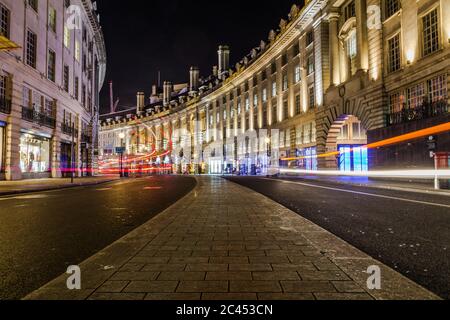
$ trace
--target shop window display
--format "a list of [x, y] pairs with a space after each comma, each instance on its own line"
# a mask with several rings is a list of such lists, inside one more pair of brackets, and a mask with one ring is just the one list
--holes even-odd
[[46, 138], [38, 136], [27, 134], [22, 134], [21, 138], [20, 149], [20, 165], [22, 173], [44, 173], [50, 171], [50, 140]]

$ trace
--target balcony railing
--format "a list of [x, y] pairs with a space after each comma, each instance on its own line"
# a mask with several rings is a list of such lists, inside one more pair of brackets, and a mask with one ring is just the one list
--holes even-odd
[[424, 103], [424, 104], [416, 108], [407, 109], [406, 108], [399, 112], [396, 112], [386, 115], [386, 120], [387, 126], [391, 126], [399, 124], [411, 122], [426, 119], [432, 118], [444, 115], [449, 113], [449, 109], [448, 105], [447, 100], [440, 101], [429, 104]]
[[56, 129], [56, 121], [54, 118], [42, 113], [38, 112], [33, 109], [26, 107], [22, 107], [22, 119], [23, 119], [30, 122], [36, 123], [43, 126], [54, 129], [55, 127]]
[[1, 98], [0, 101], [0, 112], [6, 114], [10, 114], [11, 112], [11, 100], [5, 99], [6, 98]]
[[62, 131], [64, 134], [72, 136], [73, 133], [76, 138], [78, 135], [78, 131], [77, 129], [73, 129], [71, 125], [63, 123], [62, 122], [61, 127]]

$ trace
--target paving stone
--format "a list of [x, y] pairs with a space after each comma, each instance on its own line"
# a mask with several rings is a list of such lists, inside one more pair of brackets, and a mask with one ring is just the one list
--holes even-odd
[[199, 301], [201, 298], [201, 293], [150, 293], [145, 296], [145, 300], [160, 301]]
[[290, 262], [287, 256], [278, 256], [276, 257], [249, 257], [250, 263], [255, 264], [264, 264], [283, 263], [288, 263]]
[[255, 293], [204, 293], [203, 292], [201, 300], [218, 301], [256, 301], [257, 299], [257, 294]]
[[181, 281], [179, 286], [176, 292], [185, 293], [223, 293], [228, 292], [228, 281]]
[[344, 280], [350, 280], [348, 276], [345, 273], [341, 271], [300, 271], [299, 273], [302, 280], [319, 280], [323, 281]]
[[205, 264], [209, 262], [209, 258], [207, 257], [186, 257], [184, 258], [174, 257], [170, 259], [170, 263], [179, 264]]
[[113, 275], [114, 276], [110, 280], [117, 281], [149, 281], [156, 280], [159, 274], [159, 272], [144, 272], [140, 271], [142, 272], [119, 272]]
[[284, 280], [301, 280], [297, 272], [289, 271], [281, 271], [275, 272], [277, 271], [273, 271], [271, 272], [253, 272], [253, 280], [262, 280], [260, 281], [267, 280], [279, 280], [277, 281]]
[[158, 280], [179, 280], [177, 281], [186, 280], [204, 280], [205, 278], [206, 273], [204, 272], [161, 272], [161, 273], [158, 278]]
[[130, 262], [132, 263], [155, 264], [164, 264], [169, 262], [170, 258], [168, 257], [141, 257], [137, 256], [133, 258], [132, 258]]
[[246, 293], [253, 292], [259, 293], [260, 292], [282, 292], [282, 290], [279, 281], [230, 281], [230, 292]]
[[139, 271], [143, 269], [145, 265], [144, 263], [127, 263], [119, 269], [119, 271], [128, 272], [134, 272]]
[[107, 301], [133, 301], [144, 300], [145, 294], [143, 293], [95, 293], [89, 297], [88, 300]]
[[269, 301], [287, 301], [292, 300], [290, 301], [310, 300], [316, 300], [316, 299], [313, 294], [309, 293], [258, 293], [258, 300]]
[[174, 293], [178, 285], [178, 281], [132, 281], [124, 290], [124, 292], [143, 293]]
[[217, 271], [227, 271], [228, 269], [228, 264], [211, 264], [205, 263], [207, 264], [191, 264], [187, 265], [186, 270], [187, 271], [201, 271], [205, 272], [212, 271], [210, 272]]
[[272, 268], [270, 264], [257, 264], [254, 263], [250, 264], [230, 264], [229, 266], [229, 270], [232, 271], [249, 271], [253, 272], [262, 271], [272, 271]]
[[375, 300], [371, 296], [365, 293], [344, 293], [346, 294], [340, 293], [318, 293], [314, 294], [317, 299], [318, 300], [326, 300], [330, 301], [345, 300], [355, 300], [359, 301], [364, 300]]
[[335, 287], [330, 282], [326, 281], [280, 281], [283, 288], [284, 292], [293, 293], [320, 293], [324, 292], [329, 293], [335, 293], [336, 291]]
[[129, 283], [129, 281], [106, 281], [98, 290], [97, 288], [97, 292], [102, 293], [118, 293], [122, 291]]
[[305, 263], [301, 264], [272, 264], [272, 267], [274, 271], [295, 271], [299, 272], [306, 271], [317, 271], [316, 267], [311, 263]]
[[249, 258], [247, 257], [211, 257], [209, 262], [215, 264], [245, 264], [249, 262]]
[[186, 264], [148, 264], [143, 267], [141, 271], [145, 272], [158, 271], [156, 272], [169, 271], [184, 271], [186, 267]]
[[352, 281], [332, 281], [332, 283], [339, 292], [348, 293], [365, 293], [365, 290], [362, 288], [356, 283]]
[[231, 272], [208, 272], [206, 276], [206, 280], [252, 280], [252, 274], [253, 273], [249, 272], [229, 271]]

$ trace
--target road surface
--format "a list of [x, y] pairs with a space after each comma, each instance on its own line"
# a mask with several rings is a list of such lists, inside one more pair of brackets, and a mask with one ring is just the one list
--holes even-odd
[[339, 185], [327, 182], [311, 181], [296, 179], [284, 180], [260, 178], [234, 177], [228, 179], [265, 195], [331, 232], [368, 254], [386, 264], [445, 299], [450, 299], [450, 196], [384, 190], [362, 187]]
[[101, 185], [7, 197], [0, 197], [0, 300], [19, 299], [50, 281], [66, 271], [68, 266], [78, 264], [149, 220], [192, 190], [196, 184], [195, 179], [188, 177], [156, 176], [148, 178], [133, 180], [125, 180]]

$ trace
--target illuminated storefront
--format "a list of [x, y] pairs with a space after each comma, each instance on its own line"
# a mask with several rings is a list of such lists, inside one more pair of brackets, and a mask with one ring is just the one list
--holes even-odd
[[50, 173], [50, 139], [46, 137], [35, 135], [22, 133], [20, 140], [20, 166], [23, 176], [26, 177], [45, 176], [45, 174]]

